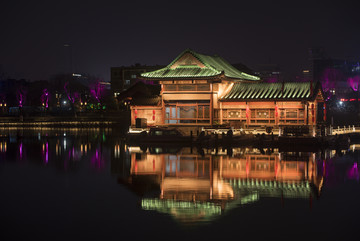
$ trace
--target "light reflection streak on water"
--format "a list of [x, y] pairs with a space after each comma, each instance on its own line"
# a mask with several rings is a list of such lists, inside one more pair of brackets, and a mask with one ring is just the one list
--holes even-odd
[[24, 143], [20, 142], [19, 149], [19, 159], [22, 160], [23, 156], [23, 144]]
[[116, 158], [120, 158], [120, 145], [119, 144], [115, 144], [114, 149], [114, 157]]
[[48, 163], [49, 159], [49, 149], [48, 142], [46, 142], [46, 152], [45, 156], [46, 154], [45, 158], [46, 164]]
[[0, 152], [5, 153], [7, 152], [7, 142], [5, 141], [1, 141], [0, 144]]
[[350, 169], [349, 169], [348, 173], [348, 177], [349, 179], [353, 179], [359, 181], [359, 174], [358, 165], [356, 161]]
[[45, 164], [47, 164], [49, 160], [49, 143], [47, 142], [44, 144], [43, 142], [42, 147], [42, 156]]

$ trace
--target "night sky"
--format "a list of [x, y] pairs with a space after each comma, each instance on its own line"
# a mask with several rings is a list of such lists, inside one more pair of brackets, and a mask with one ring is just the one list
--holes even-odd
[[[110, 80], [110, 67], [131, 65], [138, 63], [149, 65], [161, 64], [165, 66], [187, 47], [204, 54], [218, 54], [231, 63], [242, 63], [255, 70], [259, 64], [279, 64], [287, 79], [292, 81], [307, 65], [308, 47], [323, 47], [330, 57], [343, 59], [360, 60], [360, 44], [359, 9], [354, 1], [328, 1], [321, 3], [308, 1], [289, 1], [282, 3], [255, 1], [249, 3], [241, 1], [173, 1], [159, 2], [147, 1], [143, 2], [135, 1], [65, 1], [2, 1], [0, 8], [0, 77], [33, 80], [47, 80], [52, 75], [71, 71], [70, 49], [72, 52], [73, 72], [89, 74], [105, 81]], [[69, 43], [71, 47], [63, 47]]]

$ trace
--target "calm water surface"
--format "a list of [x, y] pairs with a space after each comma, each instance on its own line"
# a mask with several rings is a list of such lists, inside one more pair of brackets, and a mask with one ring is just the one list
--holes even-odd
[[358, 240], [360, 235], [358, 230], [360, 210], [359, 159], [358, 145], [339, 152], [328, 150], [316, 153], [306, 151], [298, 153], [243, 148], [210, 150], [193, 148], [155, 147], [149, 148], [126, 145], [123, 138], [124, 130], [98, 129], [33, 129], [25, 130], [3, 129], [0, 134], [0, 240], [122, 240], [220, 240], [224, 239], [237, 240], [262, 240], [266, 239], [289, 240], [301, 239]]

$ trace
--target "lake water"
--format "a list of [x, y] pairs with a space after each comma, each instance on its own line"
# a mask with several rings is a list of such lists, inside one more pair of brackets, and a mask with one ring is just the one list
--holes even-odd
[[359, 240], [360, 191], [359, 178], [359, 146], [353, 144], [349, 150], [336, 151], [328, 150], [316, 153], [310, 152], [282, 152], [276, 149], [262, 150], [250, 148], [236, 148], [231, 150], [164, 147], [147, 148], [127, 145], [124, 141], [124, 130], [101, 129], [1, 129], [0, 137], [0, 240], [201, 240], [259, 240], [270, 239], [285, 240], [304, 239]]

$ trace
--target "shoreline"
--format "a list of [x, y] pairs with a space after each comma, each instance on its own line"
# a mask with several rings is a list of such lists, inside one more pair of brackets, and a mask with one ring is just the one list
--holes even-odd
[[125, 112], [110, 112], [106, 113], [102, 113], [80, 114], [76, 116], [72, 115], [46, 116], [6, 116], [0, 117], [0, 128], [9, 128], [16, 127], [20, 128], [25, 127], [70, 127], [74, 128], [89, 127], [109, 127], [126, 126], [130, 125], [130, 121], [129, 114]]

